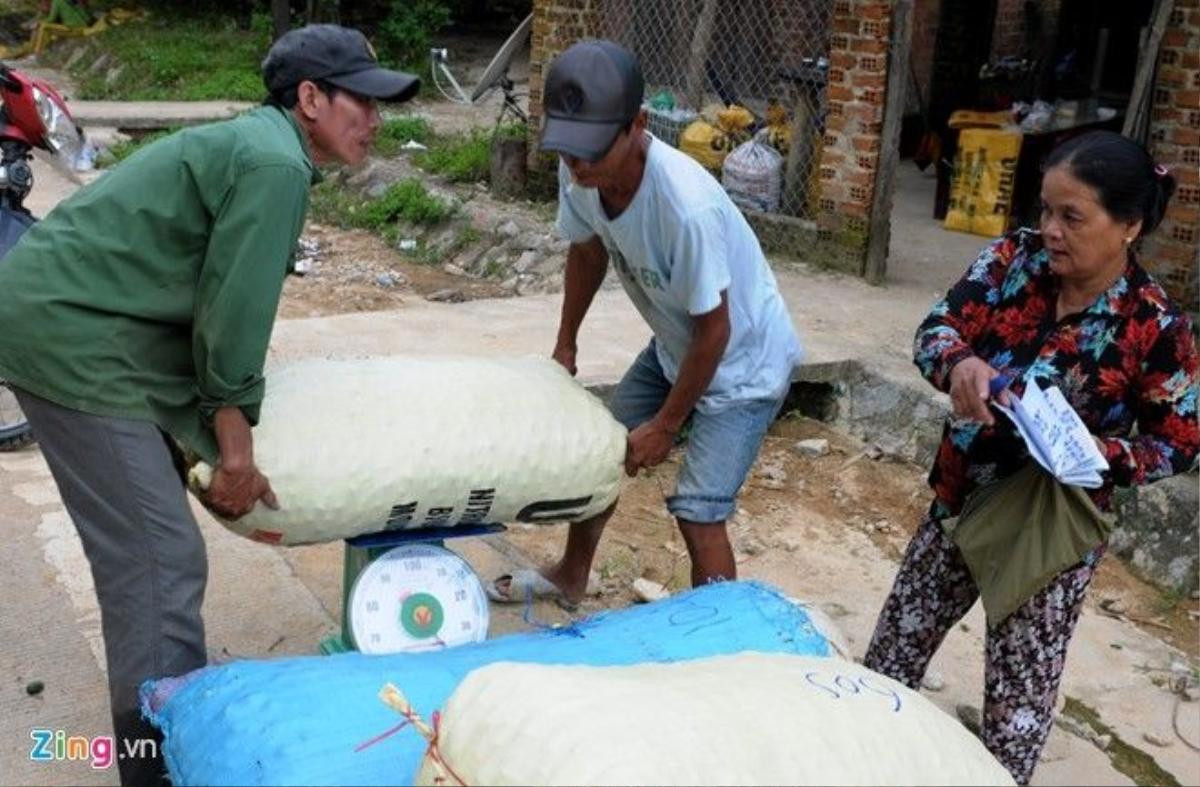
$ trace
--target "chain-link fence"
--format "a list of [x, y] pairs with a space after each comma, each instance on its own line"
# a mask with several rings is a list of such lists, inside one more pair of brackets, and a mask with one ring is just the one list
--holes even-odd
[[620, 42], [638, 56], [644, 72], [650, 129], [657, 137], [684, 150], [710, 169], [752, 219], [763, 214], [804, 219], [813, 218], [819, 206], [819, 170], [825, 113], [833, 0], [598, 0], [598, 35]]

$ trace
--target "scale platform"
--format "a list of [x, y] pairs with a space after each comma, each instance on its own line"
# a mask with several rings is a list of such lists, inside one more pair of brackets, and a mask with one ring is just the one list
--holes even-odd
[[[463, 526], [384, 531], [357, 536], [345, 541], [344, 557], [341, 632], [327, 637], [319, 643], [320, 653], [327, 655], [358, 650], [354, 634], [355, 622], [359, 623], [360, 636], [368, 637], [377, 651], [392, 645], [397, 649], [407, 649], [427, 638], [437, 647], [437, 632], [444, 625], [457, 624], [469, 629], [471, 621], [455, 618], [455, 607], [480, 603], [473, 589], [482, 588], [469, 565], [459, 557], [442, 549], [444, 540], [504, 532], [507, 528], [502, 524], [463, 525]], [[398, 609], [389, 609], [387, 587], [396, 572], [424, 570], [423, 562], [431, 558], [442, 561], [431, 580], [450, 595], [440, 599], [438, 589], [431, 588], [406, 595]], [[427, 549], [416, 548], [394, 552], [397, 548], [424, 545]], [[485, 596], [482, 600], [486, 614]]]

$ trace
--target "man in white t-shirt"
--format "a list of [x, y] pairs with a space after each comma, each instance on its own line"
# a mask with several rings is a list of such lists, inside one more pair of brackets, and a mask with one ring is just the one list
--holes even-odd
[[[644, 84], [638, 62], [628, 51], [610, 41], [592, 40], [574, 44], [555, 60], [546, 79], [544, 101], [546, 117], [540, 148], [560, 153], [558, 232], [569, 240], [562, 313], [553, 357], [574, 375], [578, 331], [612, 261], [623, 287], [655, 334], [616, 388], [608, 407], [630, 431], [625, 466], [628, 475], [663, 462], [688, 422], [685, 459], [667, 509], [676, 517], [692, 561], [692, 585], [736, 577], [736, 568], [725, 525], [767, 430], [781, 406], [802, 351], [787, 310], [753, 231], [717, 181], [691, 158], [648, 134], [642, 104]], [[493, 600], [521, 602], [532, 596], [553, 597], [570, 606], [587, 592], [590, 565], [610, 510], [590, 520], [571, 524], [563, 559], [543, 571], [518, 571], [495, 580], [486, 588]]]

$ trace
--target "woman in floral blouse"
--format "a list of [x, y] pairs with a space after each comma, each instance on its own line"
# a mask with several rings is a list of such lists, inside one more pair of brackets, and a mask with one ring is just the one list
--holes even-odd
[[[1019, 396], [1033, 380], [1058, 387], [1083, 420], [1109, 464], [1102, 487], [1087, 492], [1098, 509], [1111, 511], [1113, 487], [1145, 484], [1190, 469], [1197, 455], [1200, 433], [1197, 422], [1197, 353], [1189, 321], [1137, 261], [1136, 242], [1158, 226], [1175, 186], [1173, 177], [1138, 144], [1112, 132], [1090, 132], [1061, 145], [1050, 155], [1043, 178], [1040, 231], [1020, 230], [991, 243], [917, 329], [914, 361], [931, 384], [950, 395], [954, 416], [948, 420], [929, 480], [935, 494], [928, 516], [909, 545], [865, 658], [865, 664], [916, 689], [945, 634], [972, 607], [980, 592], [957, 546], [943, 530], [941, 521], [958, 515], [971, 492], [1012, 475], [1030, 461], [1028, 450], [1007, 419], [989, 408], [991, 381], [1002, 375], [1013, 380], [1008, 389]], [[1068, 645], [1089, 583], [1107, 544], [1102, 542], [1079, 563], [1061, 572], [1013, 613], [987, 630], [983, 742], [1020, 784], [1027, 784], [1049, 732]]]

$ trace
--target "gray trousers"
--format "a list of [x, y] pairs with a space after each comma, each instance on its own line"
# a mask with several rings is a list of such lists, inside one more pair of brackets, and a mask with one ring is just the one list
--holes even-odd
[[[207, 663], [201, 612], [207, 577], [206, 547], [187, 500], [187, 494], [166, 437], [155, 424], [144, 421], [96, 416], [64, 408], [22, 390], [14, 391], [32, 427], [90, 563], [102, 618], [116, 753], [126, 752], [124, 740], [161, 739], [153, 727], [140, 716], [137, 687], [147, 679], [183, 674]], [[165, 771], [160, 752], [158, 758], [118, 757], [122, 785], [165, 783]]]

